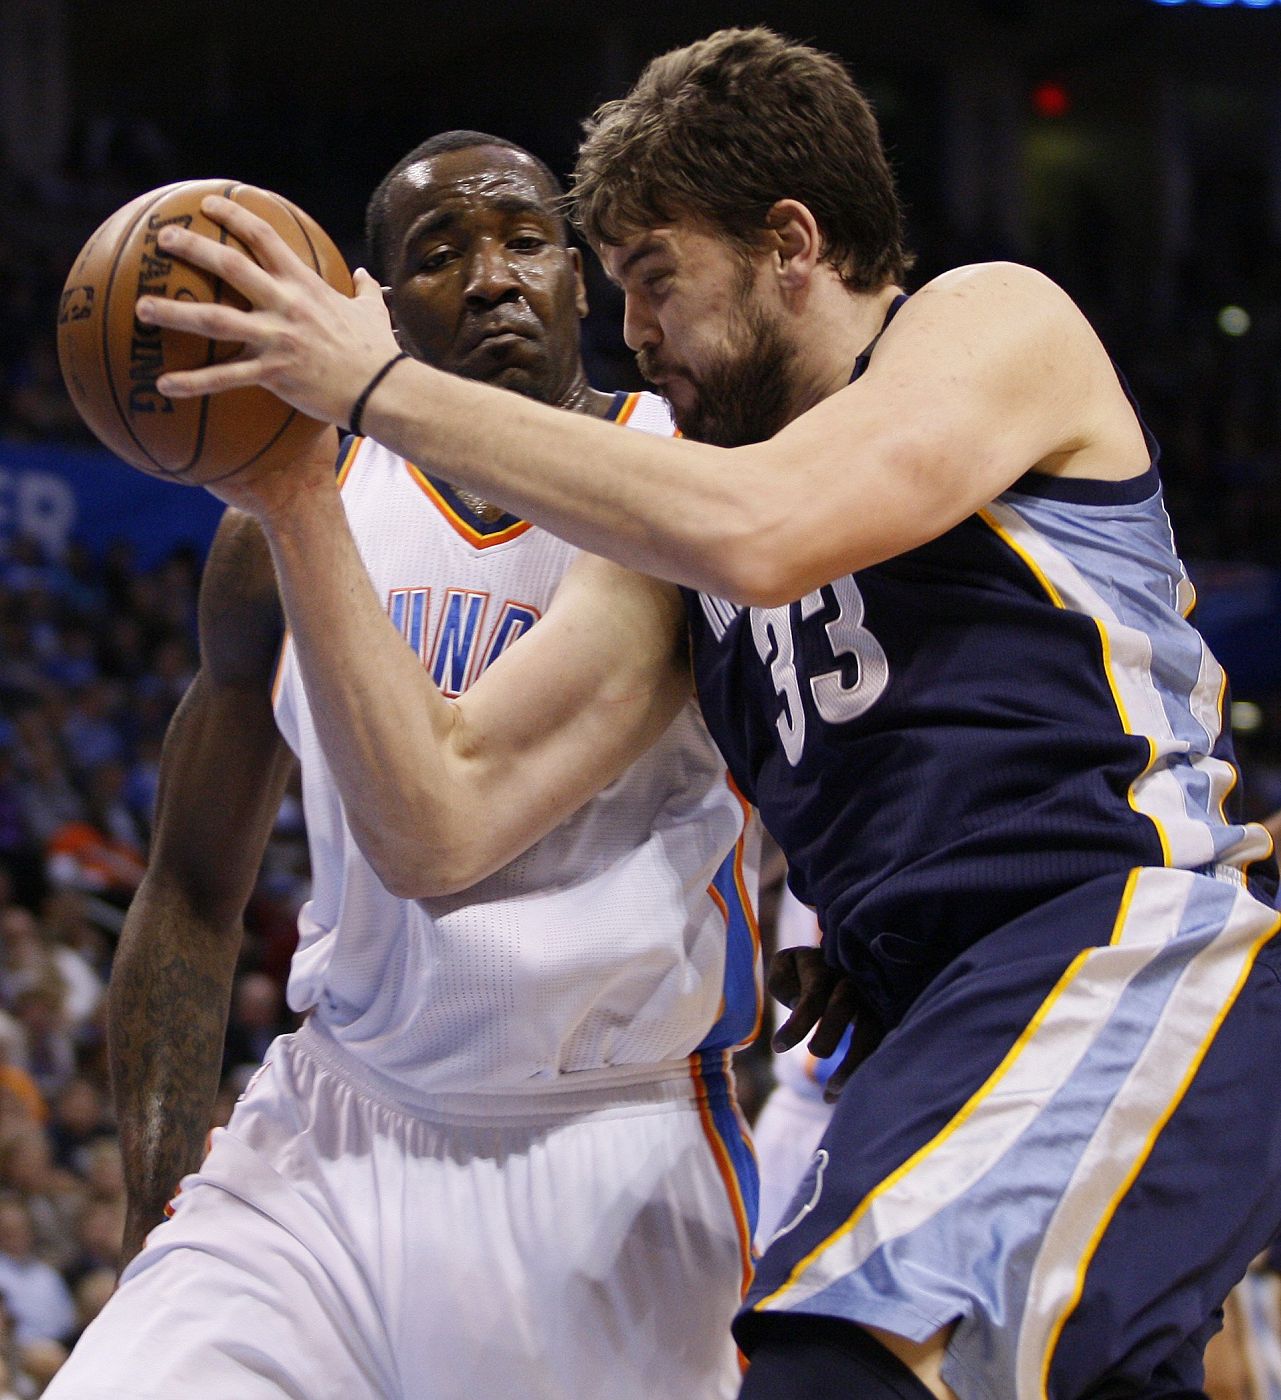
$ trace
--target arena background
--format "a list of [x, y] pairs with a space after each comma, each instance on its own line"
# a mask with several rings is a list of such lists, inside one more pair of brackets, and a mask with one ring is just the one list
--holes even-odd
[[[189, 6], [150, 0], [0, 0], [0, 1295], [21, 1252], [21, 1209], [40, 1255], [75, 1292], [75, 1317], [10, 1329], [0, 1307], [0, 1392], [38, 1393], [41, 1342], [69, 1342], [108, 1288], [121, 1190], [106, 1091], [102, 993], [120, 920], [145, 860], [161, 735], [195, 665], [194, 602], [201, 561], [220, 510], [204, 493], [155, 483], [112, 462], [81, 426], [62, 391], [52, 336], [58, 294], [77, 248], [105, 215], [138, 193], [174, 179], [223, 175], [275, 188], [311, 211], [359, 263], [364, 200], [387, 167], [426, 135], [455, 126], [489, 130], [531, 147], [563, 175], [571, 167], [580, 119], [599, 101], [623, 92], [649, 56], [725, 24], [764, 22], [842, 55], [876, 103], [902, 184], [921, 282], [949, 265], [1000, 256], [1029, 262], [1061, 281], [1083, 306], [1132, 384], [1161, 445], [1170, 512], [1200, 598], [1199, 620], [1231, 674], [1248, 809], [1257, 816], [1281, 807], [1281, 0], [1062, 0], [849, 0], [845, 3], [707, 3], [655, 0], [627, 8], [586, 0], [501, 4], [231, 0]], [[286, 801], [251, 910], [229, 1037], [221, 1114], [285, 1014], [280, 990], [307, 873], [300, 813]], [[586, 360], [598, 386], [639, 386], [620, 334], [621, 304], [593, 266]]]

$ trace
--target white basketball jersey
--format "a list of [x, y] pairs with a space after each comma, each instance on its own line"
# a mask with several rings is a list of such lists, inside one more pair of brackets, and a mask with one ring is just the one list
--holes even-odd
[[[692, 703], [637, 765], [523, 855], [461, 895], [407, 902], [388, 893], [355, 844], [316, 732], [290, 640], [286, 639], [276, 691], [277, 724], [301, 762], [313, 881], [289, 978], [289, 1004], [312, 1015], [352, 1053], [414, 1095], [532, 1089], [646, 1078], [699, 1051], [721, 1052], [753, 1035], [759, 1016], [759, 945], [754, 916], [756, 861], [754, 825]], [[557, 538], [510, 516], [484, 523], [452, 490], [370, 439], [347, 442], [339, 481], [351, 528], [376, 591], [396, 626], [447, 696], [458, 695], [543, 615], [575, 551]], [[619, 394], [609, 416], [644, 431], [673, 432], [666, 406], [651, 394]]]

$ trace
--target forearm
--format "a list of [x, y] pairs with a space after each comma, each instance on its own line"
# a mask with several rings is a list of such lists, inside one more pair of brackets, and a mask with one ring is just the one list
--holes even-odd
[[160, 1222], [181, 1178], [201, 1163], [219, 1081], [232, 982], [240, 940], [240, 924], [218, 930], [202, 924], [175, 891], [164, 891], [150, 878], [144, 882], [128, 914], [114, 962], [109, 991], [108, 1042], [114, 1100], [119, 1127], [128, 1199], [128, 1213], [123, 1253], [126, 1260], [136, 1252], [149, 1228]]
[[762, 552], [762, 530], [778, 518], [754, 507], [754, 501], [771, 485], [763, 479], [752, 495], [758, 469], [751, 448], [734, 451], [643, 433], [618, 432], [613, 425], [583, 414], [568, 415], [544, 405], [406, 361], [379, 386], [364, 412], [365, 431], [412, 461], [430, 465], [440, 476], [536, 523], [576, 545], [642, 573], [729, 597], [743, 590], [736, 576]]
[[353, 833], [367, 859], [392, 891], [399, 892], [397, 874], [408, 863], [434, 864], [444, 860], [459, 805], [451, 797], [457, 765], [449, 763], [445, 747], [457, 718], [452, 705], [445, 699], [381, 607], [350, 532], [339, 493], [326, 483], [293, 498], [288, 508], [263, 521], [312, 716]]

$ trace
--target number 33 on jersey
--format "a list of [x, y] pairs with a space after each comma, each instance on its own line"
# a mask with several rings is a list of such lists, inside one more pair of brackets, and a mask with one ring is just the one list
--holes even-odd
[[[884, 649], [864, 624], [864, 602], [853, 577], [848, 575], [806, 595], [797, 606], [802, 624], [826, 609], [831, 615], [823, 625], [831, 652], [832, 667], [809, 676], [807, 685], [819, 718], [836, 725], [853, 720], [870, 708], [884, 691], [890, 673]], [[751, 635], [761, 662], [766, 665], [781, 706], [775, 724], [787, 760], [792, 767], [799, 765], [806, 741], [806, 711], [800, 690], [804, 678], [799, 675], [791, 606], [749, 609]], [[704, 615], [718, 641], [724, 638], [727, 627], [740, 610], [725, 602], [700, 595]]]

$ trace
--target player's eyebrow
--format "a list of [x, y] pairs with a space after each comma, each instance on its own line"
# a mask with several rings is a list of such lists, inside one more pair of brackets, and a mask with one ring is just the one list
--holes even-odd
[[[448, 202], [424, 213], [407, 230], [404, 241], [406, 247], [417, 240], [443, 231], [463, 221], [463, 216], [458, 208]], [[502, 195], [485, 201], [486, 209], [496, 210], [500, 213], [521, 216], [532, 216], [552, 231], [558, 227], [557, 217], [538, 201], [514, 195]]]
[[663, 241], [654, 234], [645, 236], [635, 249], [628, 254], [619, 268], [617, 277], [611, 279], [621, 285], [622, 280], [631, 272], [638, 263], [651, 254], [661, 250], [664, 246]]

